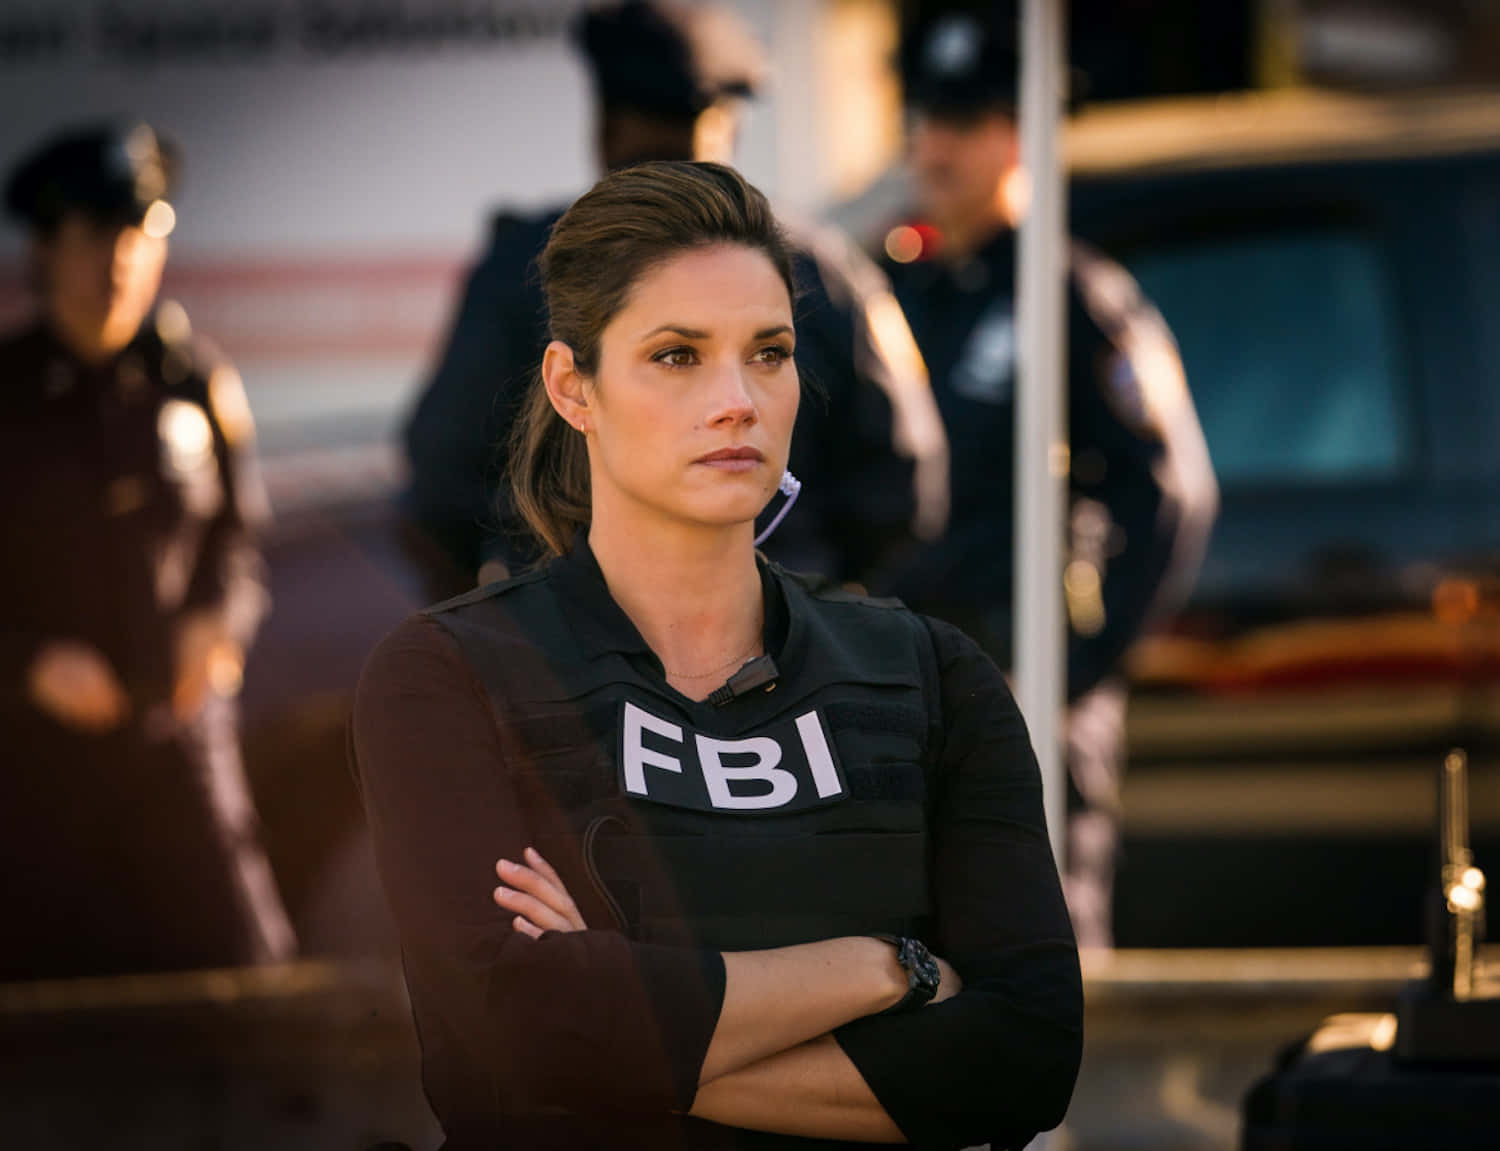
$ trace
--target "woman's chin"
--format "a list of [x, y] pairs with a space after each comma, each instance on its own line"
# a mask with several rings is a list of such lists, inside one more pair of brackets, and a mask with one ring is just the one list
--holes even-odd
[[691, 509], [684, 518], [701, 525], [706, 529], [722, 530], [739, 526], [753, 527], [755, 521], [768, 504], [763, 498], [717, 501], [711, 506], [702, 506]]

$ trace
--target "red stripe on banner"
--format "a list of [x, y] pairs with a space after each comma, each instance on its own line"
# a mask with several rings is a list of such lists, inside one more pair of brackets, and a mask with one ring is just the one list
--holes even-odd
[[[429, 355], [441, 335], [467, 264], [465, 257], [440, 255], [405, 255], [382, 257], [334, 257], [311, 259], [222, 259], [178, 262], [168, 269], [162, 295], [182, 302], [195, 326], [241, 362]], [[9, 329], [25, 320], [34, 307], [19, 267], [0, 268], [0, 326]]]

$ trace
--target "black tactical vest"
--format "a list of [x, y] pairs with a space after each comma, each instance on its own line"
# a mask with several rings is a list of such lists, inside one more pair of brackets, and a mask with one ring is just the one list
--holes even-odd
[[608, 593], [586, 546], [540, 572], [478, 591], [430, 610], [433, 617], [455, 637], [490, 700], [504, 755], [536, 847], [557, 868], [591, 928], [618, 926], [635, 940], [743, 951], [874, 931], [924, 935], [930, 908], [928, 814], [936, 808], [933, 769], [940, 737], [937, 673], [930, 638], [921, 619], [896, 604], [850, 596], [766, 564], [762, 572], [768, 598], [781, 597], [787, 619], [774, 682], [718, 705], [690, 700], [666, 685], [656, 661]]

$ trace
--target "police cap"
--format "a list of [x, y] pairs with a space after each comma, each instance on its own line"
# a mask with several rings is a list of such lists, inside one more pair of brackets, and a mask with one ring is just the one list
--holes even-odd
[[921, 19], [903, 31], [900, 61], [906, 104], [938, 116], [967, 117], [991, 110], [1014, 108], [1019, 71], [1016, 12], [1014, 4], [1001, 1], [982, 11], [962, 9], [943, 10]]
[[752, 96], [764, 77], [765, 59], [762, 46], [731, 11], [715, 4], [685, 5], [663, 0], [627, 0], [590, 6], [579, 15], [573, 27], [573, 39], [590, 63], [601, 104], [676, 119], [691, 119], [724, 96]]
[[159, 201], [165, 203], [171, 192], [177, 167], [176, 149], [145, 124], [125, 126], [101, 125], [72, 129], [49, 139], [17, 164], [6, 183], [4, 198], [7, 213], [39, 231], [50, 232], [69, 211], [81, 211], [101, 221], [140, 224]]

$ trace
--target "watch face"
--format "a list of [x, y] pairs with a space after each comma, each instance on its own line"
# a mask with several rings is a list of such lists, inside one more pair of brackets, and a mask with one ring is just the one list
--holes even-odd
[[914, 968], [917, 985], [927, 992], [929, 996], [935, 995], [940, 986], [941, 980], [941, 971], [937, 962], [923, 946], [920, 956]]
[[903, 939], [899, 951], [898, 958], [909, 974], [911, 990], [922, 995], [925, 1001], [935, 995], [941, 983], [941, 971], [936, 961], [924, 944], [914, 939]]

